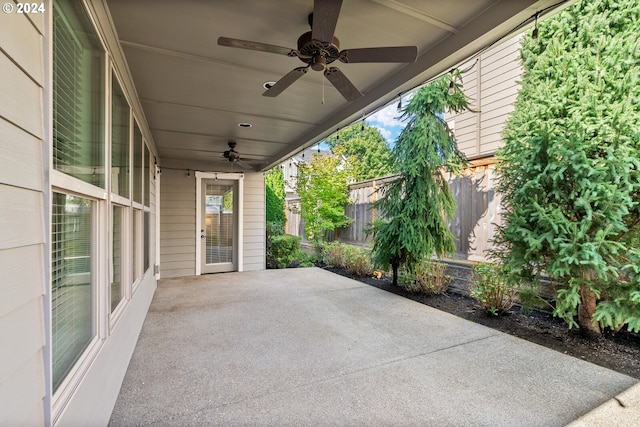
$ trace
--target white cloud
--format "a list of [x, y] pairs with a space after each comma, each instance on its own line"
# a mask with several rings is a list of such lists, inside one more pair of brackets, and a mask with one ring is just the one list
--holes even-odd
[[403, 127], [404, 123], [397, 118], [401, 115], [397, 110], [397, 106], [395, 104], [391, 104], [383, 109], [368, 117], [367, 121], [376, 126], [387, 127], [394, 127], [398, 126]]
[[392, 104], [370, 116], [366, 120], [368, 124], [377, 128], [381, 134], [389, 143], [393, 143], [402, 129], [404, 129], [405, 123], [398, 119], [401, 113], [397, 111], [397, 104], [393, 103]]
[[389, 142], [390, 140], [391, 142], [392, 134], [391, 130], [383, 127], [377, 126], [375, 126], [383, 137]]

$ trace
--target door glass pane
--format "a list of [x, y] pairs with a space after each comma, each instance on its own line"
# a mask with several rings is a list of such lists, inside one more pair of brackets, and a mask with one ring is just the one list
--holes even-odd
[[82, 2], [57, 0], [54, 4], [53, 13], [53, 164], [55, 169], [97, 186], [104, 188], [104, 153], [105, 149], [104, 136], [104, 51], [97, 35], [84, 9]]
[[92, 298], [93, 300], [92, 247], [92, 201], [83, 198], [57, 193], [53, 193], [52, 236], [52, 352], [53, 390], [56, 390], [72, 368], [94, 336]]
[[233, 213], [234, 203], [233, 185], [206, 184], [205, 202], [206, 258], [206, 263], [208, 264], [233, 262], [234, 212]]

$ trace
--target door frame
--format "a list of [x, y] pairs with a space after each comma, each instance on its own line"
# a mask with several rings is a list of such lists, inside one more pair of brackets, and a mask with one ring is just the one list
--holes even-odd
[[202, 195], [202, 179], [211, 179], [232, 180], [237, 181], [237, 236], [237, 271], [243, 271], [243, 184], [244, 174], [240, 173], [227, 173], [203, 172], [195, 171], [196, 183], [196, 213], [195, 236], [196, 262], [195, 275], [202, 275], [202, 244], [201, 233], [203, 196]]

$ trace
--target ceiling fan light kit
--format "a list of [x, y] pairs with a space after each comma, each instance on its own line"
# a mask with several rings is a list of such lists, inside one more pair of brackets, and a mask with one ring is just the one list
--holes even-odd
[[269, 97], [277, 96], [306, 73], [310, 67], [313, 71], [322, 71], [327, 79], [347, 101], [352, 101], [363, 95], [338, 67], [328, 67], [337, 60], [345, 64], [354, 63], [411, 63], [417, 60], [417, 46], [381, 47], [340, 50], [339, 41], [334, 34], [342, 3], [342, 0], [314, 0], [313, 13], [309, 15], [310, 31], [303, 34], [297, 40], [297, 50], [258, 42], [222, 37], [218, 37], [218, 45], [284, 55], [291, 57], [297, 57], [307, 66], [295, 68], [266, 90], [263, 95]]
[[229, 141], [228, 143], [229, 149], [220, 154], [221, 157], [223, 157], [233, 163], [237, 162], [241, 160], [241, 158], [239, 154], [235, 149], [235, 148], [237, 144], [235, 141]]

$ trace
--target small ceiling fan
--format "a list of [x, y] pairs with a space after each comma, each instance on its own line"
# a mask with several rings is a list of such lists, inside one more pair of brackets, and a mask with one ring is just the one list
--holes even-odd
[[225, 158], [226, 159], [230, 162], [235, 163], [241, 160], [242, 160], [239, 153], [235, 150], [236, 145], [238, 144], [234, 141], [229, 141], [228, 143], [229, 149], [221, 153], [220, 152], [220, 156]]
[[309, 16], [309, 24], [312, 30], [301, 35], [298, 39], [298, 48], [294, 49], [258, 42], [222, 37], [218, 38], [217, 45], [279, 54], [298, 58], [307, 65], [303, 67], [295, 68], [263, 93], [264, 96], [275, 97], [281, 93], [303, 75], [311, 68], [316, 71], [323, 71], [324, 75], [347, 101], [352, 101], [363, 95], [337, 67], [329, 66], [333, 62], [338, 60], [344, 63], [411, 63], [417, 60], [417, 46], [379, 47], [340, 50], [339, 40], [334, 35], [335, 30], [340, 11], [342, 0], [314, 0], [313, 12]]
[[252, 167], [248, 164], [252, 163], [261, 162], [257, 159], [251, 158], [246, 158], [245, 156], [241, 156], [239, 152], [235, 149], [238, 144], [234, 141], [228, 141], [229, 150], [224, 151], [219, 154], [221, 158], [220, 161], [227, 161], [231, 163], [233, 168], [236, 164], [243, 169], [252, 169]]

